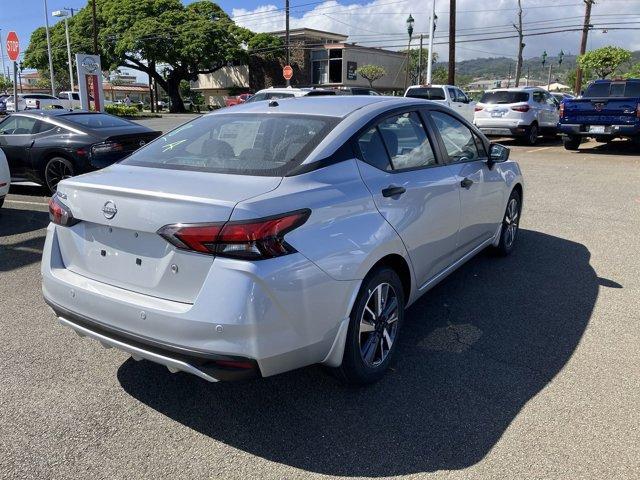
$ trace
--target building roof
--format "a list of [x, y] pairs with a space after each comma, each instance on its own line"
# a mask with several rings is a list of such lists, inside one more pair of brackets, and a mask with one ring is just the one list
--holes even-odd
[[[289, 33], [290, 37], [302, 37], [306, 36], [310, 37], [327, 38], [334, 40], [339, 42], [344, 41], [348, 38], [348, 35], [341, 34], [337, 33], [314, 29], [306, 28], [298, 28], [296, 29], [290, 29]], [[284, 37], [287, 31], [283, 30], [280, 30], [278, 31], [268, 32], [272, 35], [280, 37]]]

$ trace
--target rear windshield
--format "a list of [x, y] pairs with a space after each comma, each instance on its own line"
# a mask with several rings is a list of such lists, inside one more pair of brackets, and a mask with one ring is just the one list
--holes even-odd
[[201, 117], [170, 132], [136, 152], [121, 163], [125, 164], [148, 167], [236, 174], [268, 176], [284, 176], [296, 166], [300, 164], [338, 122], [337, 118], [299, 115], [257, 114], [215, 114]]
[[529, 92], [501, 91], [495, 91], [493, 92], [488, 92], [484, 93], [479, 103], [492, 104], [507, 104], [523, 102], [527, 102], [529, 99]]
[[88, 114], [65, 115], [61, 116], [64, 120], [74, 124], [84, 126], [93, 129], [109, 128], [118, 127], [130, 126], [133, 124], [128, 121], [108, 114], [94, 113], [86, 113]]
[[602, 97], [640, 97], [640, 82], [636, 81], [630, 82], [600, 82], [591, 84], [587, 89], [584, 95], [585, 98]]
[[421, 87], [419, 88], [410, 88], [406, 94], [406, 97], [413, 98], [417, 98], [431, 100], [445, 100], [445, 94], [443, 88], [435, 87]]

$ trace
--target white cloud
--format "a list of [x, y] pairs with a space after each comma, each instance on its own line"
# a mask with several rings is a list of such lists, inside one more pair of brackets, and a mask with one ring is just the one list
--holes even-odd
[[[291, 28], [305, 27], [347, 34], [351, 42], [394, 49], [403, 48], [407, 40], [405, 20], [410, 12], [415, 20], [414, 47], [417, 35], [428, 32], [430, 0], [375, 0], [358, 5], [331, 0], [320, 4], [297, 7], [291, 6]], [[491, 2], [472, 0], [457, 0], [457, 60], [495, 56], [516, 56], [517, 39], [486, 40], [491, 37], [500, 37], [515, 34], [512, 24], [516, 21], [517, 0], [495, 0]], [[566, 53], [578, 53], [581, 31], [569, 31], [581, 28], [584, 6], [582, 0], [523, 0], [525, 29], [535, 33], [553, 29], [562, 33], [525, 37], [525, 58], [539, 56], [544, 49], [552, 56], [562, 49]], [[593, 6], [591, 23], [596, 27], [589, 34], [589, 49], [611, 44], [634, 50], [640, 50], [640, 0], [601, 0]], [[253, 10], [233, 9], [232, 14], [238, 24], [259, 32], [284, 30], [285, 21], [280, 1], [277, 6], [268, 3]], [[447, 42], [449, 0], [436, 0], [436, 12], [439, 17], [435, 42]], [[434, 47], [442, 59], [447, 55], [447, 44]], [[635, 30], [615, 30], [615, 28], [635, 28]], [[603, 32], [603, 26], [609, 26], [607, 34]]]

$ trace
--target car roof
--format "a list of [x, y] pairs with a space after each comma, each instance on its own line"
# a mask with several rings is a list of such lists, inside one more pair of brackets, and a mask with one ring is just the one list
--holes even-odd
[[504, 87], [487, 90], [487, 92], [507, 91], [512, 92], [522, 92], [541, 91], [545, 92], [548, 90], [542, 89], [544, 88], [533, 86], [529, 86], [531, 87]]
[[304, 96], [260, 102], [253, 102], [241, 104], [228, 109], [223, 109], [213, 112], [207, 115], [250, 113], [276, 113], [326, 116], [343, 118], [356, 111], [369, 105], [387, 103], [389, 107], [414, 105], [418, 103], [431, 103], [425, 100], [402, 97], [360, 95], [353, 96]]
[[14, 113], [13, 115], [24, 115], [28, 116], [49, 117], [72, 116], [92, 114], [104, 114], [104, 112], [99, 112], [78, 110], [56, 109], [52, 109], [40, 110], [34, 109]]

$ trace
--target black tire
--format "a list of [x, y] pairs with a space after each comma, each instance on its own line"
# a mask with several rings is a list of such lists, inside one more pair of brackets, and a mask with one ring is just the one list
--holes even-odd
[[[341, 366], [334, 369], [336, 376], [346, 383], [360, 385], [372, 383], [381, 379], [384, 375], [395, 355], [397, 349], [399, 333], [404, 319], [405, 300], [402, 284], [399, 277], [395, 271], [387, 267], [382, 267], [374, 270], [367, 275], [362, 284], [351, 313], [343, 358]], [[373, 331], [361, 333], [361, 322], [366, 323], [372, 318], [370, 314], [365, 312], [368, 302], [373, 301], [377, 298], [376, 290], [380, 285], [384, 290], [384, 285], [391, 286], [397, 302], [396, 312], [397, 320], [390, 322], [394, 317], [393, 312], [387, 320], [380, 315], [379, 320], [380, 325], [375, 324], [375, 320], [371, 322]], [[384, 313], [385, 307], [392, 308], [392, 291], [388, 289], [388, 304], [382, 303]], [[362, 348], [368, 353], [375, 348], [370, 362], [366, 360]], [[384, 355], [384, 346], [388, 344], [388, 339], [392, 339], [392, 344]], [[380, 350], [380, 356], [376, 355]], [[371, 294], [376, 296], [372, 299]]]
[[[503, 218], [499, 243], [495, 249], [496, 253], [502, 256], [508, 256], [513, 250], [516, 243], [522, 205], [522, 200], [521, 195], [518, 190], [513, 190], [508, 201]], [[515, 219], [513, 219], [512, 211], [516, 211]], [[513, 204], [515, 201], [515, 210], [513, 210]]]
[[566, 136], [563, 140], [564, 149], [574, 151], [578, 150], [582, 140], [581, 137], [577, 136]]
[[537, 144], [538, 142], [538, 138], [540, 133], [539, 130], [538, 125], [534, 123], [529, 127], [528, 128], [525, 134], [524, 140], [527, 145], [532, 146]]
[[51, 194], [56, 193], [57, 184], [63, 179], [73, 177], [75, 173], [75, 170], [73, 164], [65, 158], [61, 157], [53, 157], [46, 162], [43, 173], [43, 178], [44, 184]]

